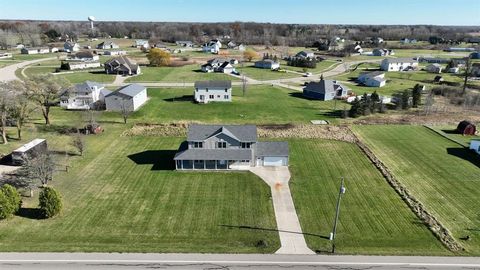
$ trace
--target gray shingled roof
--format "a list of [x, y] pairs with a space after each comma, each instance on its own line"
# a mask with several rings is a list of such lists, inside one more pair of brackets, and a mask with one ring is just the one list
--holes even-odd
[[206, 88], [226, 88], [228, 89], [232, 87], [231, 81], [214, 81], [210, 80], [208, 81], [196, 81], [194, 87], [197, 88], [203, 89]]
[[175, 156], [174, 160], [252, 160], [252, 149], [189, 149], [187, 150], [178, 152]]
[[202, 125], [194, 124], [189, 126], [187, 137], [187, 141], [202, 141], [218, 133], [222, 132], [230, 136], [232, 135], [240, 141], [245, 142], [253, 142], [257, 140], [257, 130], [255, 125]]
[[386, 72], [380, 71], [374, 71], [372, 72], [367, 72], [361, 73], [361, 75], [372, 78], [383, 74]]
[[289, 156], [289, 149], [288, 142], [257, 142], [256, 147], [256, 156], [262, 157], [265, 156]]
[[334, 92], [340, 87], [344, 88], [342, 89], [347, 89], [346, 87], [339, 83], [335, 81], [331, 80], [321, 80], [318, 82], [311, 82], [304, 88], [305, 90], [311, 92], [324, 93], [329, 93]]
[[105, 85], [96, 82], [88, 81], [83, 82], [85, 83], [80, 83], [75, 85], [75, 92], [86, 92], [90, 93], [92, 92], [91, 88], [96, 86], [98, 88], [103, 88], [104, 86]]
[[107, 96], [114, 95], [121, 96], [125, 98], [132, 98], [138, 94], [139, 93], [146, 89], [145, 87], [139, 84], [131, 84], [124, 86], [114, 92], [112, 92]]

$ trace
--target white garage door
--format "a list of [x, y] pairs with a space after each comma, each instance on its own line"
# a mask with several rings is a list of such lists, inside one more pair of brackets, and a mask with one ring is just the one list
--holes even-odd
[[286, 157], [264, 157], [264, 166], [282, 166], [286, 165]]

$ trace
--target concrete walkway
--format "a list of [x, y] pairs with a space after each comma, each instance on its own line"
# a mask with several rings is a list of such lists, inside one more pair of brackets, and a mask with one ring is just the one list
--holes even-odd
[[283, 166], [281, 167], [250, 167], [250, 171], [264, 180], [271, 188], [272, 197], [277, 225], [281, 243], [281, 247], [275, 254], [316, 254], [308, 248], [298, 219], [289, 187], [290, 173], [287, 166]]

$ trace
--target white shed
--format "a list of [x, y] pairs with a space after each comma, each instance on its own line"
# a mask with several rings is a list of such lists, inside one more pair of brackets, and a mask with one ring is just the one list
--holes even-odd
[[116, 91], [109, 94], [105, 96], [105, 103], [107, 111], [117, 111], [117, 112], [125, 110], [131, 111], [135, 111], [139, 109], [148, 99], [147, 94], [147, 90], [144, 86], [137, 84], [131, 84], [121, 88]]

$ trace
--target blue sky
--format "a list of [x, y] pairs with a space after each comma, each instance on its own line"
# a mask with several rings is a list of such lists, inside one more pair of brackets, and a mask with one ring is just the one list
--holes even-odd
[[288, 23], [341, 24], [426, 24], [449, 25], [480, 25], [480, 0], [231, 0], [115, 0], [111, 1], [93, 0], [64, 1], [56, 0], [1, 0], [0, 19], [74, 20], [85, 20], [87, 16], [94, 15], [98, 20], [107, 21], [159, 21], [210, 22], [253, 21], [257, 22]]

